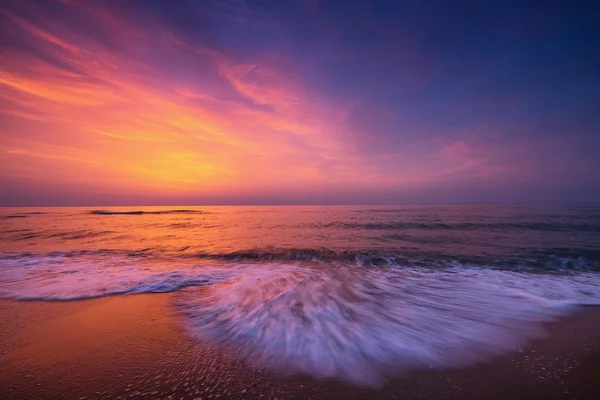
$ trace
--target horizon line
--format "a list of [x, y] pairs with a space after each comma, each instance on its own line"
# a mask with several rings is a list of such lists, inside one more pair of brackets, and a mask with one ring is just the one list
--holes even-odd
[[366, 203], [352, 203], [348, 204], [340, 203], [292, 203], [288, 204], [276, 203], [252, 204], [245, 203], [235, 204], [158, 204], [154, 205], [148, 204], [119, 204], [113, 205], [109, 204], [101, 205], [89, 205], [89, 204], [75, 205], [0, 205], [0, 208], [64, 208], [75, 207], [79, 208], [90, 207], [169, 207], [287, 207], [310, 206], [330, 207], [352, 206], [356, 207], [371, 206], [389, 207], [410, 206], [600, 206], [600, 202], [567, 202], [545, 203], [537, 203], [533, 202], [529, 203], [524, 202], [504, 203], [468, 203], [463, 203]]

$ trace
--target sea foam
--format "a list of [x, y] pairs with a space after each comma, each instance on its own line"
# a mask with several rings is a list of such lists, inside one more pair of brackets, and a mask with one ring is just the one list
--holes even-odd
[[191, 337], [218, 342], [259, 365], [277, 370], [286, 370], [365, 385], [377, 386], [389, 375], [413, 369], [459, 367], [483, 361], [495, 355], [512, 350], [543, 333], [540, 323], [559, 317], [579, 304], [600, 304], [600, 276], [596, 273], [542, 274], [457, 266], [441, 269], [392, 265], [385, 267], [367, 267], [359, 264], [292, 262], [226, 263], [165, 260], [143, 257], [64, 255], [59, 254], [6, 256], [0, 257], [0, 295], [16, 299], [69, 300], [116, 294], [176, 291], [175, 305]]
[[413, 369], [459, 367], [483, 361], [490, 357], [519, 347], [527, 340], [541, 336], [540, 323], [560, 316], [577, 304], [597, 304], [599, 291], [597, 276], [570, 277], [531, 275], [489, 270], [485, 271], [456, 270], [439, 272], [417, 269], [362, 270], [333, 268], [325, 271], [288, 265], [270, 265], [245, 269], [234, 278], [202, 289], [186, 289], [178, 302], [193, 334], [230, 346], [254, 362], [279, 370], [286, 369], [319, 377], [332, 378], [370, 386], [379, 385], [387, 375]]

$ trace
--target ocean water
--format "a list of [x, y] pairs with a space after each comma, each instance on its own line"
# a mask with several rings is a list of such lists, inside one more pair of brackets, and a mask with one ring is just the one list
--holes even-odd
[[544, 333], [540, 324], [560, 317], [583, 305], [600, 305], [600, 207], [469, 206], [391, 207], [370, 206], [306, 207], [114, 207], [103, 209], [79, 208], [0, 208], [0, 297], [22, 300], [81, 300], [100, 296], [142, 293], [175, 292], [173, 307], [191, 338], [218, 343], [267, 368], [286, 370], [367, 385], [378, 385], [388, 376], [412, 369], [461, 367], [516, 349]]

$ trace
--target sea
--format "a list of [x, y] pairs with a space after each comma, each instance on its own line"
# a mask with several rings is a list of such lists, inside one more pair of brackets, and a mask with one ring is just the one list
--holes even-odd
[[471, 365], [520, 348], [531, 340], [544, 335], [543, 323], [563, 317], [582, 307], [600, 305], [600, 207], [596, 206], [285, 206], [0, 208], [0, 297], [25, 301], [82, 301], [103, 296], [127, 296], [143, 293], [172, 292], [172, 308], [191, 340], [211, 341], [267, 368], [375, 386], [390, 375], [416, 369], [451, 368]]

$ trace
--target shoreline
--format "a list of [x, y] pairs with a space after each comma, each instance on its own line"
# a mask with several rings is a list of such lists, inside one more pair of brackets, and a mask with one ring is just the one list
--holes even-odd
[[0, 328], [0, 388], [5, 399], [168, 399], [227, 398], [270, 399], [410, 399], [414, 398], [441, 399], [600, 399], [600, 381], [596, 378], [600, 367], [600, 306], [581, 307], [572, 315], [546, 325], [548, 334], [545, 338], [533, 341], [520, 352], [504, 355], [472, 367], [460, 369], [414, 371], [391, 379], [380, 389], [367, 389], [338, 382], [291, 374], [281, 374], [264, 370], [209, 342], [192, 340], [184, 329], [180, 318], [171, 306], [175, 293], [110, 296], [92, 299], [59, 302], [0, 300], [0, 312], [3, 318]]

